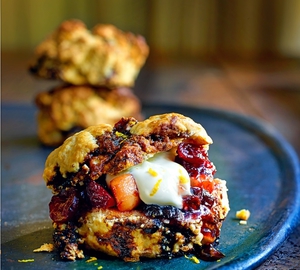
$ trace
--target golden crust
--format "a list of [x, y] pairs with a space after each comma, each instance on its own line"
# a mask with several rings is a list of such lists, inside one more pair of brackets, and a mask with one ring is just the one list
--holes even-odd
[[110, 132], [113, 128], [109, 125], [105, 124], [101, 124], [97, 126], [92, 126], [82, 131], [77, 133], [73, 136], [69, 137], [63, 144], [63, 145], [51, 152], [46, 161], [43, 176], [45, 180], [51, 179], [55, 174], [55, 167], [59, 166], [60, 173], [65, 177], [67, 173], [77, 172], [79, 169], [81, 164], [84, 160], [87, 154], [94, 150], [98, 147], [97, 142], [95, 137], [99, 136], [106, 132], [106, 131]]
[[[211, 139], [207, 134], [204, 128], [189, 118], [177, 113], [169, 113], [151, 117], [144, 121], [138, 122], [133, 118], [124, 118], [119, 121], [114, 128], [110, 125], [102, 125], [92, 126], [70, 137], [58, 148], [53, 151], [47, 158], [43, 176], [49, 188], [54, 189], [52, 182], [57, 173], [57, 169], [64, 179], [67, 173], [79, 173], [82, 171], [90, 171], [93, 163], [97, 163], [102, 169], [99, 173], [98, 177], [102, 174], [116, 174], [132, 166], [142, 162], [149, 157], [161, 151], [167, 151], [177, 146], [183, 141], [194, 141], [206, 145], [212, 143]], [[93, 160], [89, 161], [89, 165], [84, 162], [90, 152], [91, 154], [94, 150], [98, 149], [100, 154]]]
[[174, 135], [185, 134], [190, 140], [202, 145], [205, 144], [211, 144], [212, 140], [207, 134], [205, 129], [199, 124], [194, 122], [192, 119], [187, 117], [180, 114], [172, 113], [167, 114], [159, 115], [152, 116], [142, 122], [137, 123], [136, 125], [132, 127], [130, 132], [133, 134], [140, 135], [145, 137], [149, 136], [153, 134], [163, 134], [167, 125], [169, 134], [170, 136], [170, 131], [174, 131]]
[[106, 25], [100, 24], [95, 26], [92, 31], [88, 30], [83, 22], [76, 20], [69, 20], [63, 22], [55, 31], [36, 48], [35, 54], [35, 58], [30, 66], [30, 71], [36, 76], [48, 79], [59, 79], [72, 84], [79, 85], [83, 84], [98, 85], [104, 85], [113, 87], [120, 86], [133, 86], [136, 78], [141, 68], [144, 64], [149, 54], [149, 48], [142, 36], [132, 34], [128, 32], [124, 32], [111, 25]]
[[88, 127], [92, 125], [96, 125], [102, 123], [113, 124], [123, 116], [132, 116], [138, 119], [142, 119], [140, 112], [141, 106], [138, 99], [129, 88], [122, 88], [110, 89], [98, 87], [84, 86], [76, 86], [68, 85], [55, 88], [49, 91], [38, 94], [35, 100], [39, 109], [37, 118], [38, 126], [38, 137], [43, 144], [51, 146], [59, 146], [65, 139], [71, 135], [73, 130], [78, 131]]
[[[163, 236], [163, 231], [162, 229], [150, 234], [143, 233], [146, 229], [151, 230], [155, 226], [155, 222], [147, 217], [139, 211], [134, 210], [129, 212], [123, 212], [113, 209], [95, 209], [92, 211], [87, 213], [84, 218], [81, 219], [82, 225], [78, 230], [80, 237], [87, 248], [103, 252], [111, 256], [122, 257], [128, 261], [138, 261], [140, 257], [144, 257], [153, 258], [158, 257], [161, 253], [161, 244]], [[119, 244], [123, 241], [126, 242], [126, 250]], [[99, 241], [99, 236], [102, 240]], [[128, 227], [126, 228], [125, 223]]]

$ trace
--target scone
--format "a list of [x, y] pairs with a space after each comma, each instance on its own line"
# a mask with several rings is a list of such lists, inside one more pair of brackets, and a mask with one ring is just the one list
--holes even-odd
[[90, 32], [86, 27], [84, 23], [78, 20], [69, 20], [63, 22], [57, 29], [36, 48], [35, 52], [35, 56], [29, 69], [31, 73], [39, 77], [47, 79], [59, 79], [67, 83], [78, 85], [87, 84], [97, 86], [102, 86], [113, 87], [122, 86], [132, 87], [141, 68], [144, 64], [149, 53], [149, 48], [145, 40], [142, 36], [133, 34], [129, 32], [124, 32], [112, 25], [102, 24], [98, 24]]
[[141, 120], [141, 106], [139, 100], [130, 88], [122, 87], [111, 89], [103, 87], [93, 87], [86, 85], [79, 86], [69, 85], [63, 85], [47, 91], [39, 93], [35, 98], [35, 102], [38, 108], [37, 122], [38, 126], [38, 135], [39, 139], [44, 145], [53, 146], [58, 146], [62, 144], [65, 139], [75, 133], [92, 125], [96, 125], [102, 123], [107, 123], [112, 125], [123, 116], [131, 116]]
[[216, 249], [222, 224], [229, 210], [226, 182], [213, 177], [216, 171], [215, 167], [208, 157], [208, 148], [212, 141], [203, 127], [189, 118], [177, 113], [170, 113], [153, 116], [140, 122], [131, 117], [121, 119], [113, 126], [105, 124], [90, 127], [72, 136], [50, 154], [46, 161], [43, 177], [47, 186], [54, 194], [49, 205], [50, 213], [54, 226], [53, 240], [60, 253], [61, 258], [71, 260], [84, 257], [84, 250], [91, 249], [128, 261], [138, 261], [143, 258], [171, 258], [188, 254], [193, 254], [203, 259], [216, 260], [224, 256], [221, 252]]

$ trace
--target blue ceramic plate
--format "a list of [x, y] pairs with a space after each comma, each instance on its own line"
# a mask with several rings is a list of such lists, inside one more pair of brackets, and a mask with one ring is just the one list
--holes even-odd
[[[51, 242], [52, 227], [48, 216], [48, 203], [52, 194], [45, 186], [42, 179], [42, 173], [46, 157], [53, 150], [41, 146], [38, 142], [36, 136], [35, 111], [34, 107], [6, 105], [2, 105], [2, 269], [97, 269], [101, 266], [105, 269], [211, 269], [251, 269], [263, 262], [282, 242], [287, 236], [295, 224], [300, 206], [299, 197], [299, 163], [294, 152], [288, 143], [270, 126], [266, 123], [247, 117], [228, 112], [203, 108], [182, 107], [162, 104], [160, 105], [145, 105], [143, 110], [144, 116], [168, 112], [178, 112], [190, 117], [203, 125], [214, 141], [209, 152], [210, 158], [217, 167], [217, 177], [227, 180], [231, 210], [222, 228], [219, 249], [227, 256], [218, 262], [201, 262], [197, 264], [184, 257], [168, 260], [150, 260], [134, 263], [127, 263], [100, 255], [97, 261], [85, 262], [88, 258], [74, 262], [61, 262], [55, 253], [32, 253], [33, 249], [38, 248], [41, 244]], [[251, 210], [251, 215], [247, 225], [241, 225], [235, 218], [235, 212], [243, 208]], [[32, 259], [34, 261], [22, 262], [17, 261]]]

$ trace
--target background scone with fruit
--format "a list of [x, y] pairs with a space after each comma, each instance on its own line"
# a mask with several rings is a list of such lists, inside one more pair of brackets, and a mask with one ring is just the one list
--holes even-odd
[[95, 86], [103, 86], [112, 87], [123, 86], [132, 87], [139, 72], [148, 57], [149, 52], [149, 48], [145, 40], [142, 36], [133, 34], [129, 32], [124, 32], [112, 25], [102, 24], [98, 24], [90, 32], [86, 27], [84, 23], [78, 20], [69, 20], [64, 22], [46, 39], [35, 49], [35, 57], [32, 62], [29, 69], [32, 74], [45, 79], [59, 79], [65, 82], [76, 85], [88, 84]]
[[49, 146], [56, 146], [61, 144], [66, 138], [83, 129], [93, 125], [104, 123], [114, 123], [123, 116], [132, 116], [140, 120], [142, 119], [141, 112], [141, 105], [139, 100], [133, 93], [130, 88], [122, 87], [111, 89], [104, 87], [94, 87], [86, 85], [67, 85], [57, 87], [48, 91], [39, 93], [35, 98], [35, 102], [39, 110], [37, 115], [38, 123], [38, 137], [43, 143]]
[[50, 146], [58, 146], [69, 136], [82, 129], [102, 123], [114, 124], [120, 117], [127, 116], [141, 119], [141, 106], [139, 100], [135, 95], [132, 88], [139, 73], [149, 54], [149, 48], [145, 40], [142, 36], [119, 30], [114, 25], [98, 24], [90, 32], [82, 21], [76, 20], [69, 20], [64, 22], [47, 38], [36, 48], [34, 58], [29, 68], [30, 72], [38, 78], [57, 80], [64, 84], [39, 94], [35, 99], [38, 110], [38, 137], [43, 144]]

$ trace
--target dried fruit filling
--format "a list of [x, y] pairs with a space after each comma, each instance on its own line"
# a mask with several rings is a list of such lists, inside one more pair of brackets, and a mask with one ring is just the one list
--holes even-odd
[[[212, 217], [210, 210], [214, 204], [214, 199], [211, 193], [214, 187], [213, 177], [216, 171], [215, 167], [208, 157], [207, 149], [203, 146], [199, 146], [191, 143], [181, 143], [178, 147], [175, 161], [183, 166], [187, 171], [190, 177], [191, 183], [191, 195], [187, 195], [183, 197], [183, 209], [178, 212], [186, 212], [186, 216], [190, 215], [193, 211], [203, 219], [209, 222]], [[53, 221], [57, 223], [64, 223], [68, 221], [76, 220], [82, 212], [86, 211], [92, 208], [107, 208], [116, 207], [116, 199], [107, 187], [103, 175], [99, 179], [95, 180], [88, 179], [84, 181], [84, 185], [76, 187], [67, 187], [61, 190], [59, 194], [53, 196], [49, 205], [50, 211], [50, 216]], [[145, 210], [150, 208], [145, 208], [141, 203], [138, 207]], [[170, 217], [173, 218], [178, 218], [178, 214]], [[92, 170], [88, 174], [93, 175]]]

